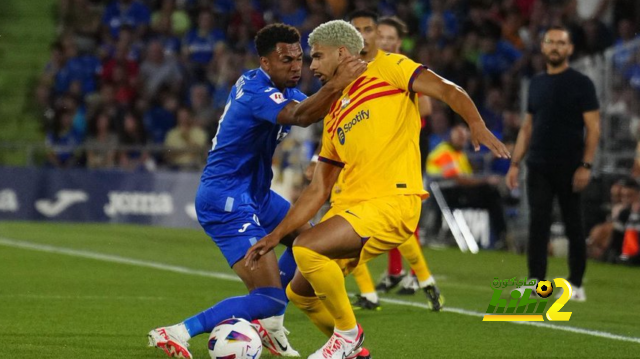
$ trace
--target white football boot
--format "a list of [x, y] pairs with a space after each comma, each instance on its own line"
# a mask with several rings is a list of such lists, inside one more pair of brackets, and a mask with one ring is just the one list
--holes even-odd
[[330, 339], [324, 346], [308, 357], [308, 359], [337, 359], [354, 358], [353, 354], [358, 352], [362, 346], [364, 339], [364, 333], [361, 326], [357, 324], [358, 334], [355, 340], [349, 340], [334, 332]]
[[572, 301], [581, 302], [585, 302], [587, 298], [586, 297], [585, 291], [583, 286], [581, 287], [573, 287], [572, 290], [572, 295], [570, 299]]
[[289, 343], [287, 337], [290, 332], [283, 326], [281, 330], [273, 331], [267, 330], [262, 324], [260, 320], [255, 320], [251, 322], [256, 328], [261, 338], [263, 346], [269, 350], [274, 356], [296, 357], [300, 357], [300, 355]]
[[177, 326], [172, 326], [170, 327], [162, 327], [151, 330], [148, 335], [149, 345], [151, 347], [155, 347], [163, 350], [169, 357], [176, 358], [181, 358], [192, 359], [192, 356], [188, 349], [189, 345], [186, 338], [178, 332]]

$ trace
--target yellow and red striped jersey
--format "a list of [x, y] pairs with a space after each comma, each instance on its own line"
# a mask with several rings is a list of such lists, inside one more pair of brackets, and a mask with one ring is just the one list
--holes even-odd
[[426, 197], [427, 193], [423, 188], [420, 159], [419, 136], [421, 122], [418, 109], [416, 94], [411, 91], [411, 83], [424, 67], [403, 55], [386, 53], [379, 51], [376, 57], [368, 66], [367, 70], [344, 90], [340, 99], [334, 103], [324, 122], [322, 147], [318, 160], [344, 167], [340, 185], [340, 194], [331, 199], [334, 206], [359, 202], [365, 200], [384, 196], [402, 194], [416, 194]]

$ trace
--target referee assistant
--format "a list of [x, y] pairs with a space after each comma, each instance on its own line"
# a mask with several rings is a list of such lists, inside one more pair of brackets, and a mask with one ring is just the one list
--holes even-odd
[[582, 282], [586, 266], [586, 246], [582, 221], [581, 194], [590, 181], [592, 164], [599, 139], [599, 106], [594, 85], [588, 77], [569, 67], [568, 59], [574, 50], [567, 28], [553, 27], [545, 32], [541, 47], [546, 63], [547, 71], [532, 78], [529, 89], [527, 113], [519, 133], [506, 180], [507, 186], [512, 189], [518, 186], [519, 164], [529, 149], [526, 162], [528, 169], [526, 181], [530, 211], [528, 254], [529, 278], [545, 279], [547, 267], [547, 247], [549, 242], [553, 199], [558, 198], [566, 233], [569, 240], [569, 281], [573, 287], [572, 300], [585, 302], [586, 298]]

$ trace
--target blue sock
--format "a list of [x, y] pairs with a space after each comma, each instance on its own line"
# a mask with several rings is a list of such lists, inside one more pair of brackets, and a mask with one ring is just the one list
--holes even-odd
[[[279, 259], [278, 267], [279, 266], [282, 288], [286, 288], [289, 284], [293, 278], [297, 267], [291, 247], [287, 247]], [[281, 312], [276, 315], [284, 315], [286, 308], [286, 304]], [[285, 294], [286, 303], [288, 303], [288, 299]]]
[[278, 266], [279, 266], [282, 288], [286, 288], [293, 278], [297, 267], [291, 247], [287, 247], [279, 259]]
[[280, 288], [268, 287], [263, 287], [251, 291], [248, 295], [228, 298], [218, 303], [214, 306], [196, 315], [189, 318], [184, 321], [185, 326], [191, 337], [204, 333], [210, 333], [217, 324], [226, 319], [234, 317], [251, 321], [255, 319], [262, 319], [277, 315], [286, 309], [286, 295], [284, 290]]

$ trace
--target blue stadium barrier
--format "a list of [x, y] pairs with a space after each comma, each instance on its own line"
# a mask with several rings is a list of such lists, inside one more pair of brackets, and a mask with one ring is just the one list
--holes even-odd
[[101, 222], [145, 224], [172, 227], [200, 228], [195, 215], [194, 200], [200, 177], [200, 173], [188, 172], [127, 172], [112, 170], [58, 169], [48, 168], [0, 167], [0, 220], [30, 220], [76, 222]]

